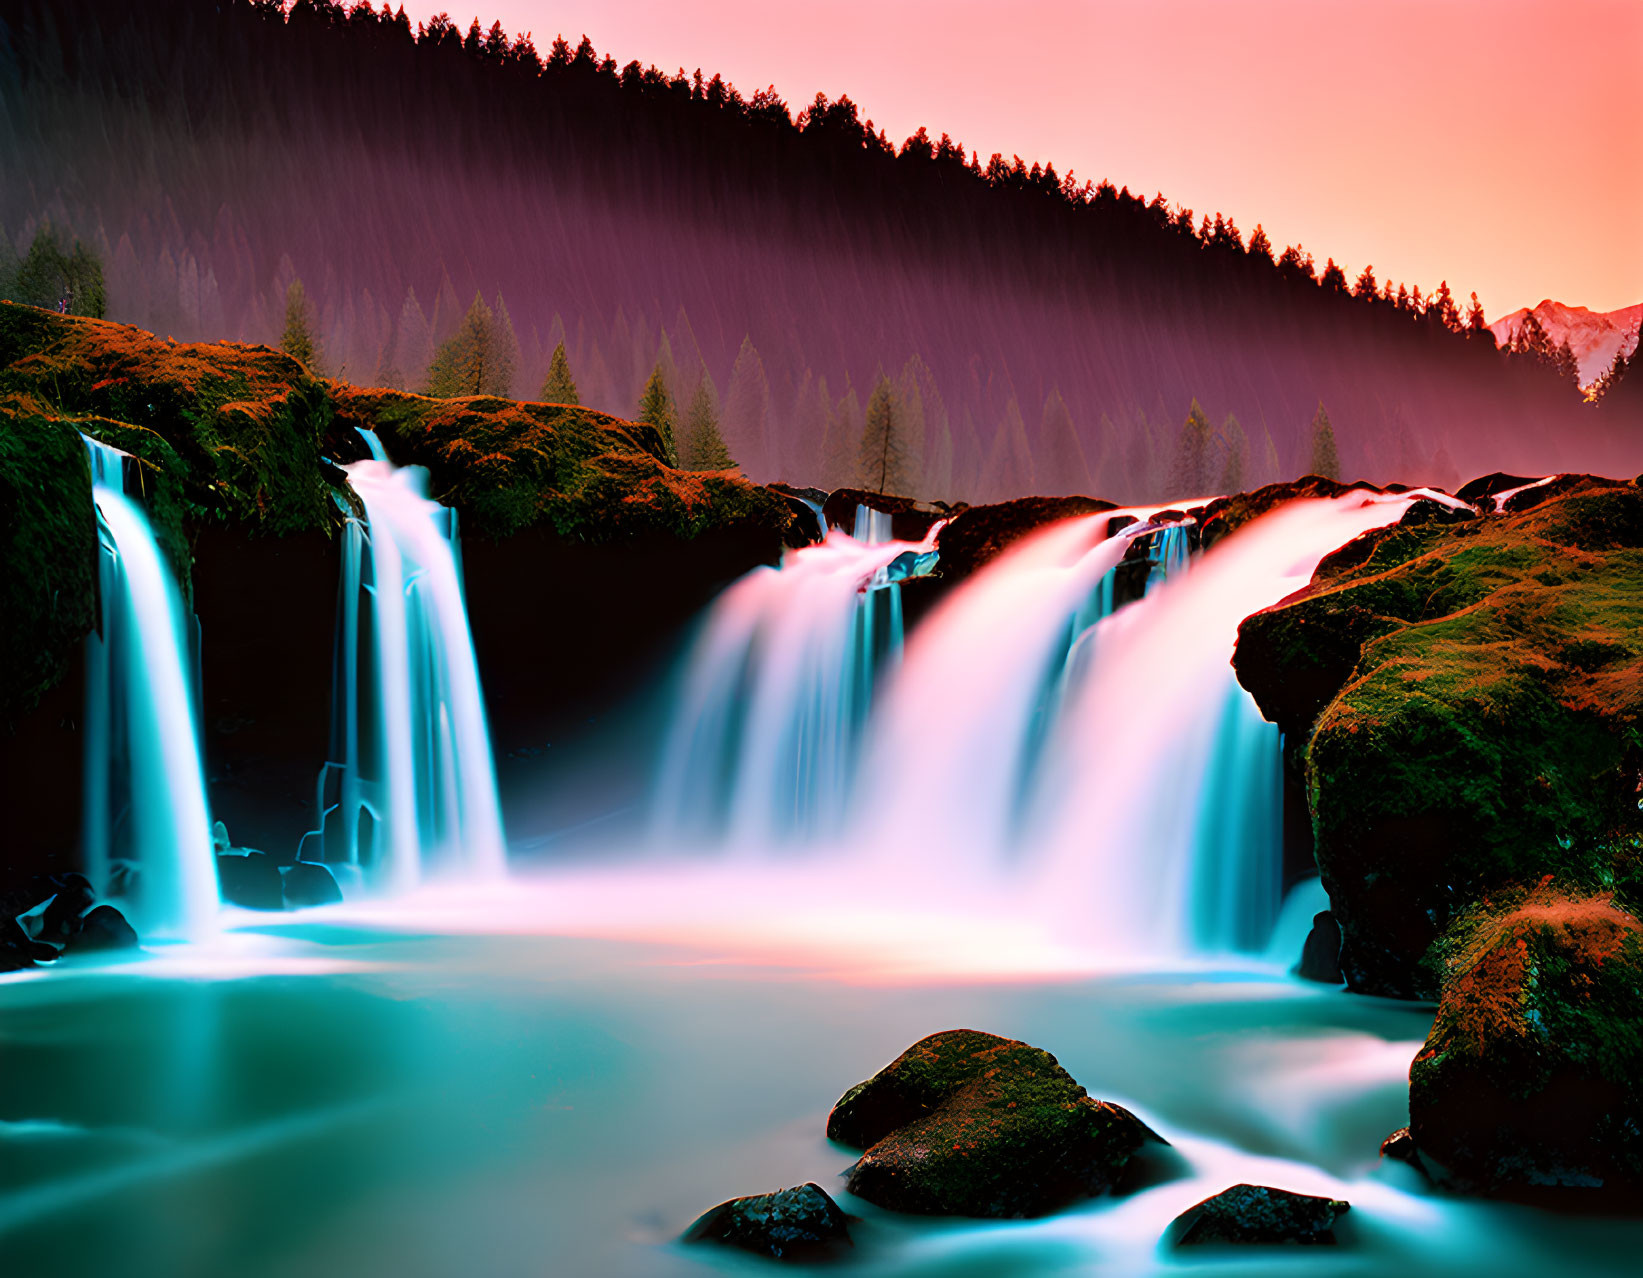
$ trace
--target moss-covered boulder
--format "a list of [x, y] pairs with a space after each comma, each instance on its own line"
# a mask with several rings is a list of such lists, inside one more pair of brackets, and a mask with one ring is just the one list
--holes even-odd
[[1218, 497], [1191, 512], [1197, 517], [1201, 546], [1206, 550], [1250, 522], [1289, 501], [1301, 498], [1334, 498], [1356, 487], [1378, 492], [1384, 490], [1366, 483], [1347, 484], [1318, 475], [1308, 475], [1299, 479], [1271, 484], [1249, 492]]
[[1021, 1042], [973, 1030], [953, 1030], [923, 1038], [877, 1074], [847, 1091], [831, 1112], [826, 1133], [833, 1140], [866, 1151], [848, 1173], [848, 1188], [856, 1195], [889, 1209], [919, 1214], [988, 1217], [1042, 1216], [1077, 1199], [1110, 1191], [1145, 1141], [1158, 1139], [1138, 1118], [1119, 1106], [1091, 1098], [1049, 1053]]
[[1535, 490], [1529, 508], [1457, 522], [1402, 523], [1365, 535], [1322, 562], [1309, 588], [1242, 623], [1234, 664], [1240, 680], [1285, 734], [1305, 773], [1317, 862], [1343, 934], [1342, 968], [1351, 989], [1401, 997], [1434, 997], [1437, 984], [1421, 958], [1459, 911], [1491, 890], [1554, 873], [1564, 882], [1632, 891], [1643, 885], [1643, 816], [1638, 806], [1643, 730], [1643, 493], [1633, 484], [1585, 476]]
[[1410, 1139], [1416, 1163], [1439, 1181], [1466, 1191], [1567, 1205], [1637, 1209], [1643, 1205], [1643, 924], [1608, 894], [1558, 888], [1549, 879], [1533, 889], [1502, 892], [1466, 912], [1432, 953], [1444, 985], [1435, 1023], [1410, 1072]]

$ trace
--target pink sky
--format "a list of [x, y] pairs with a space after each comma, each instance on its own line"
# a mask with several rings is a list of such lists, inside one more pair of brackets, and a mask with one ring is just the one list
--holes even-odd
[[772, 82], [796, 110], [819, 90], [848, 95], [898, 143], [920, 125], [950, 133], [985, 158], [995, 150], [1171, 199], [1201, 212], [1225, 211], [1247, 233], [1260, 221], [1277, 244], [1301, 241], [1319, 257], [1334, 256], [1354, 278], [1363, 265], [1427, 291], [1445, 277], [1461, 296], [1476, 289], [1491, 318], [1547, 297], [1604, 311], [1643, 301], [1643, 9], [1635, 0], [1250, 0], [817, 0], [803, 5], [774, 0], [482, 0], [418, 0], [405, 6], [415, 21], [447, 8], [464, 29], [472, 17], [532, 33], [543, 52], [555, 34], [589, 35], [602, 55], [724, 75], [746, 94]]

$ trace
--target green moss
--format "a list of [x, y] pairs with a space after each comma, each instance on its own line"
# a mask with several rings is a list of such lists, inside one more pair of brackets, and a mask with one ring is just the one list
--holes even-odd
[[1609, 896], [1554, 882], [1550, 877], [1533, 887], [1501, 890], [1463, 911], [1428, 957], [1444, 988], [1431, 1033], [1411, 1069], [1411, 1131], [1422, 1158], [1435, 1164], [1441, 1177], [1473, 1191], [1517, 1196], [1554, 1191], [1590, 1196], [1643, 1191], [1643, 1019], [1637, 1014], [1643, 995], [1643, 925]]
[[907, 1212], [999, 1217], [1039, 1215], [1076, 1199], [1109, 1190], [1151, 1132], [1119, 1106], [1093, 1100], [1049, 1054], [1027, 1044], [971, 1030], [955, 1030], [924, 1038], [874, 1077], [846, 1092], [829, 1117], [829, 1138], [867, 1150], [850, 1172], [850, 1191], [882, 1206]]
[[1519, 513], [1459, 523], [1394, 527], [1366, 536], [1324, 562], [1308, 591], [1244, 622], [1235, 661], [1241, 680], [1284, 731], [1306, 770], [1317, 861], [1344, 932], [1343, 968], [1353, 989], [1409, 997], [1436, 993], [1421, 956], [1461, 908], [1506, 884], [1555, 872], [1565, 883], [1633, 889], [1643, 827], [1634, 786], [1643, 748], [1643, 538], [1643, 495], [1634, 486], [1587, 478]]
[[61, 678], [73, 646], [95, 623], [95, 580], [97, 547], [88, 464], [83, 444], [75, 431], [34, 414], [6, 412], [0, 407], [0, 598], [0, 721], [8, 727]]

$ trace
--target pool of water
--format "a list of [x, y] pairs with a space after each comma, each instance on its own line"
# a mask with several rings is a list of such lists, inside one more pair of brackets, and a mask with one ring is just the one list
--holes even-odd
[[[126, 963], [0, 978], [0, 1250], [6, 1274], [270, 1278], [741, 1274], [773, 1271], [767, 1261], [674, 1241], [696, 1214], [727, 1197], [816, 1180], [857, 1217], [854, 1269], [870, 1275], [1231, 1274], [1541, 1275], [1634, 1272], [1643, 1223], [1585, 1219], [1431, 1196], [1402, 1165], [1379, 1166], [1378, 1141], [1406, 1121], [1406, 1072], [1431, 1012], [1304, 984], [1257, 965], [1170, 972], [955, 962], [964, 932], [908, 932], [875, 950], [857, 930], [825, 943], [796, 923], [785, 948], [769, 911], [719, 944], [709, 928], [642, 941], [616, 927], [561, 928], [552, 902], [587, 902], [547, 886], [511, 891], [481, 924], [432, 909], [332, 910], [275, 922], [247, 920], [211, 947], [178, 948]], [[962, 1025], [1021, 1038], [1052, 1051], [1093, 1094], [1128, 1104], [1175, 1144], [1174, 1178], [1033, 1222], [930, 1221], [893, 1217], [843, 1193], [840, 1175], [853, 1158], [822, 1135], [831, 1102], [923, 1034]], [[1349, 1198], [1339, 1248], [1172, 1257], [1157, 1244], [1169, 1220], [1196, 1201], [1242, 1180]]]

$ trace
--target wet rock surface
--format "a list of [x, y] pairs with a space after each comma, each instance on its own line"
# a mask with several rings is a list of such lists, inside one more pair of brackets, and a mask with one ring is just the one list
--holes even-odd
[[756, 1253], [778, 1260], [812, 1260], [830, 1258], [851, 1246], [847, 1216], [820, 1186], [810, 1183], [793, 1188], [729, 1200], [707, 1211], [684, 1232], [685, 1243], [715, 1243]]
[[96, 906], [85, 915], [78, 931], [69, 937], [65, 945], [65, 953], [101, 952], [138, 948], [140, 938], [124, 916], [114, 907], [105, 904]]
[[953, 1030], [929, 1036], [914, 1045], [878, 1074], [846, 1092], [828, 1119], [828, 1138], [866, 1151], [848, 1173], [849, 1191], [884, 1208], [918, 1214], [1030, 1218], [1113, 1189], [1142, 1145], [1160, 1139], [1127, 1109], [1091, 1098], [1049, 1053], [1024, 1043], [972, 1030]]
[[1340, 985], [1344, 980], [1340, 967], [1341, 931], [1331, 911], [1325, 910], [1315, 914], [1312, 926], [1304, 943], [1302, 953], [1294, 971], [1300, 978], [1325, 984]]
[[299, 861], [283, 869], [283, 898], [286, 905], [292, 908], [302, 908], [339, 902], [344, 898], [333, 872], [321, 862]]
[[1333, 1245], [1338, 1241], [1333, 1229], [1337, 1218], [1350, 1208], [1346, 1201], [1302, 1194], [1267, 1186], [1239, 1184], [1196, 1205], [1174, 1220], [1165, 1237], [1176, 1247], [1212, 1245]]
[[1023, 537], [1053, 522], [1114, 509], [1115, 503], [1090, 497], [1073, 496], [1069, 497], [1027, 497], [1001, 503], [965, 508], [939, 533], [937, 541], [943, 578], [961, 580], [978, 570]]
[[265, 910], [280, 910], [286, 907], [280, 868], [273, 858], [260, 851], [242, 849], [218, 855], [216, 859], [220, 894], [223, 901], [246, 909]]

